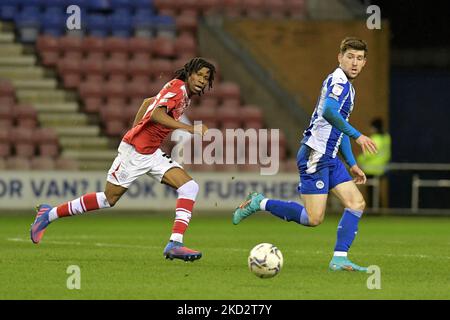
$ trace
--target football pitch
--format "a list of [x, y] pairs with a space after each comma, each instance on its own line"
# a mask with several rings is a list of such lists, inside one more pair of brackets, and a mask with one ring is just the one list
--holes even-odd
[[[162, 255], [173, 221], [173, 213], [146, 214], [101, 212], [54, 222], [49, 228], [40, 245], [33, 245], [29, 239], [29, 226], [34, 218], [33, 214], [0, 214], [0, 299], [76, 299], [225, 300], [264, 299], [287, 300], [312, 299], [450, 299], [450, 218], [364, 216], [360, 223], [358, 235], [348, 256], [355, 262], [364, 266], [375, 265], [380, 268], [380, 289], [368, 289], [367, 283], [372, 274], [348, 272], [332, 272], [327, 269], [334, 245], [339, 216], [327, 216], [324, 223], [316, 228], [305, 228], [292, 222], [287, 223], [265, 213], [257, 214], [237, 226], [231, 225], [231, 215], [209, 215], [195, 214], [185, 237], [185, 245], [203, 251], [203, 259], [191, 263], [178, 260], [165, 260]], [[247, 267], [247, 258], [251, 248], [262, 241], [277, 245], [284, 255], [284, 267], [275, 278], [261, 279], [250, 273]], [[74, 273], [70, 266], [79, 266], [79, 289], [69, 289]]]

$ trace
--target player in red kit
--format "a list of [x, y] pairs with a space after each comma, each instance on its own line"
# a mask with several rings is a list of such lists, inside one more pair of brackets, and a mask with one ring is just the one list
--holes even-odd
[[94, 210], [113, 207], [133, 182], [139, 177], [146, 174], [177, 190], [176, 214], [169, 242], [163, 252], [165, 257], [171, 259], [177, 258], [187, 261], [193, 261], [201, 258], [201, 252], [187, 248], [183, 243], [183, 236], [189, 224], [196, 196], [199, 189], [198, 185], [186, 172], [181, 166], [161, 151], [160, 147], [163, 140], [175, 129], [183, 129], [191, 133], [205, 134], [208, 128], [202, 124], [195, 127], [178, 121], [190, 103], [190, 98], [195, 94], [199, 95], [203, 94], [206, 88], [211, 89], [214, 78], [215, 67], [205, 59], [199, 58], [194, 58], [174, 73], [176, 77], [165, 85], [156, 97], [145, 99], [136, 116], [133, 126], [124, 136], [118, 148], [118, 153], [107, 175], [107, 180], [104, 192], [95, 192], [86, 194], [78, 198], [55, 207], [45, 204], [39, 205], [35, 220], [31, 227], [30, 234], [33, 243], [39, 243], [48, 225], [58, 218], [71, 216]]

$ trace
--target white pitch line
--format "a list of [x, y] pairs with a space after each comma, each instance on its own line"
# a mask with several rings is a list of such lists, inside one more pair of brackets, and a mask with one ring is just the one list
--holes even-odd
[[[94, 243], [85, 243], [70, 241], [61, 241], [47, 240], [44, 242], [49, 244], [66, 245], [93, 245], [99, 247], [124, 248], [147, 249], [160, 249], [160, 246], [144, 246], [123, 244], [105, 243], [96, 242]], [[375, 255], [381, 256], [407, 258], [432, 259], [450, 259], [450, 256], [435, 256], [420, 254], [396, 254], [384, 253], [380, 254], [358, 253], [358, 255], [363, 256], [377, 256]], [[327, 252], [319, 251], [304, 251], [294, 250], [293, 252], [297, 254], [313, 254], [322, 255], [327, 254]], [[18, 242], [32, 242], [28, 239], [18, 238], [6, 238], [7, 241]], [[221, 250], [232, 251], [244, 252], [250, 251], [246, 249], [234, 248], [220, 248]]]

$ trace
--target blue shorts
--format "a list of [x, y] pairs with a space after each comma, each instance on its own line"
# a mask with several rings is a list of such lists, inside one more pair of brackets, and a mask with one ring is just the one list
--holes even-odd
[[300, 182], [297, 190], [302, 194], [328, 194], [330, 190], [339, 184], [353, 180], [343, 163], [338, 157], [334, 158], [325, 154], [320, 153], [310, 148], [309, 146], [302, 144], [297, 155], [297, 164], [300, 175]]

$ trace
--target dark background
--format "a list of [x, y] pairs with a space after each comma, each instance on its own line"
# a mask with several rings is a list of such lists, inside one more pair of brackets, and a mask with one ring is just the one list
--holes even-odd
[[[450, 25], [449, 21], [450, 2], [444, 1], [362, 1], [366, 5], [374, 4], [380, 6], [382, 19], [388, 19], [391, 31], [390, 46], [391, 51], [390, 88], [390, 116], [388, 129], [392, 137], [392, 162], [417, 163], [450, 163]], [[439, 179], [450, 179], [450, 172], [411, 171], [405, 172], [389, 172], [390, 187], [389, 198], [391, 207], [409, 207], [411, 199], [411, 184], [412, 174], [419, 174], [420, 178]], [[422, 188], [420, 192], [420, 208], [450, 208], [449, 188]]]

